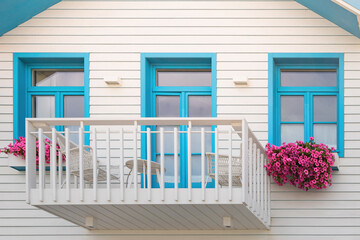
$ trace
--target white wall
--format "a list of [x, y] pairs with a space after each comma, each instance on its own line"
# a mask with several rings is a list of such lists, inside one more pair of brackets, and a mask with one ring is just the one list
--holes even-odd
[[[154, 232], [150, 233], [90, 232], [26, 204], [24, 190], [25, 174], [8, 168], [5, 156], [1, 154], [0, 163], [0, 239], [58, 239], [68, 236], [72, 239], [239, 239], [277, 239], [281, 240], [314, 239], [360, 239], [360, 54], [360, 40], [332, 23], [293, 1], [103, 1], [63, 1], [0, 37], [0, 147], [7, 145], [12, 139], [12, 52], [90, 52], [90, 116], [140, 116], [140, 52], [216, 52], [218, 60], [218, 116], [245, 116], [250, 122], [250, 126], [264, 144], [267, 140], [267, 53], [272, 52], [345, 52], [345, 157], [341, 163], [341, 170], [333, 175], [334, 185], [326, 191], [314, 192], [302, 192], [293, 188], [272, 186], [272, 231], [227, 232]], [[108, 74], [122, 76], [123, 86], [109, 89], [101, 78]], [[249, 76], [249, 87], [234, 87], [232, 81], [234, 76]]]

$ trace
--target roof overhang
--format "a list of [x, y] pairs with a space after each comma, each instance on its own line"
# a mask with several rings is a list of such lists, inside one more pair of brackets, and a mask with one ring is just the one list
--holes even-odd
[[325, 18], [359, 38], [360, 38], [360, 0], [295, 0], [299, 3]]
[[0, 36], [13, 29], [19, 25], [30, 19], [34, 16], [40, 13], [55, 4], [62, 0], [0, 0]]

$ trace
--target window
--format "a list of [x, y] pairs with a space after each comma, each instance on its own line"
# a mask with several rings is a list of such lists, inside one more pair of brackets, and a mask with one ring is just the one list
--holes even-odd
[[[142, 54], [141, 85], [141, 113], [143, 117], [216, 117], [216, 54], [165, 54]], [[187, 144], [187, 140], [185, 133], [181, 133], [178, 140], [179, 148], [179, 163], [178, 172], [179, 179], [174, 179], [174, 157], [173, 146], [165, 150], [165, 167], [167, 170], [165, 174], [165, 187], [174, 187], [174, 183], [181, 187], [187, 187], [189, 183], [187, 181], [188, 165], [186, 148]], [[200, 134], [193, 132], [192, 139], [192, 187], [201, 187], [201, 174], [200, 170], [201, 158], [199, 142], [200, 142]], [[160, 153], [159, 145], [157, 143], [152, 150], [152, 159], [159, 161]], [[212, 139], [210, 134], [206, 134], [205, 139], [206, 143], [205, 145], [206, 151], [211, 151], [212, 147]], [[169, 135], [165, 135], [165, 142], [173, 142], [173, 137]], [[146, 143], [142, 149], [142, 157], [146, 160]], [[179, 126], [179, 131], [184, 132], [187, 130], [187, 126]], [[165, 130], [174, 128], [174, 126], [164, 126]], [[159, 138], [155, 135], [153, 141], [158, 143]], [[214, 183], [210, 182], [206, 187], [213, 187]], [[211, 130], [211, 126], [204, 126], [206, 130]], [[158, 126], [151, 126], [154, 131]], [[144, 142], [146, 137], [142, 136], [142, 142]], [[152, 185], [156, 187], [156, 182]]]
[[269, 54], [269, 142], [278, 145], [299, 140], [307, 141], [312, 135], [317, 143], [324, 143], [330, 147], [334, 147], [341, 157], [343, 154], [344, 137], [343, 128], [344, 122], [343, 118], [344, 114], [343, 85], [343, 54]]
[[[25, 117], [32, 117], [48, 118], [59, 117], [89, 117], [89, 104], [88, 85], [89, 81], [88, 68], [88, 54], [78, 53], [71, 54], [65, 53], [14, 53], [14, 138], [25, 135]], [[59, 126], [57, 130], [63, 130], [64, 127]], [[76, 142], [75, 135], [70, 138]]]

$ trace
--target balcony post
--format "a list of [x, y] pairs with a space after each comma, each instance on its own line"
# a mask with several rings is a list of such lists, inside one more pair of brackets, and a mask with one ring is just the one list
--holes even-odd
[[96, 201], [97, 201], [97, 166], [98, 168], [97, 159], [97, 130], [94, 126], [92, 134], [92, 149], [93, 157], [92, 162], [93, 160], [93, 200]]
[[[52, 191], [53, 199], [54, 203], [57, 199], [56, 177], [57, 171], [56, 173], [57, 162], [56, 164], [57, 158], [57, 151], [56, 130], [54, 126], [52, 129], [52, 144], [49, 146], [51, 146], [50, 169], [50, 179]], [[60, 160], [59, 161], [60, 163]]]
[[244, 205], [247, 205], [248, 203], [248, 169], [249, 171], [248, 164], [248, 124], [246, 120], [244, 118], [242, 121], [242, 150], [243, 148], [242, 155], [242, 192], [243, 190], [242, 199], [243, 197], [242, 201]]
[[26, 120], [26, 162], [25, 160], [26, 166], [26, 194], [27, 198], [25, 202], [30, 203], [30, 190], [36, 188], [36, 138], [34, 134], [31, 133], [36, 131], [36, 130], [33, 126], [29, 121], [30, 120]]
[[133, 152], [134, 164], [133, 168], [134, 180], [134, 200], [137, 201], [138, 199], [138, 185], [137, 187], [138, 181], [137, 177], [138, 173], [138, 169], [137, 154], [137, 134], [138, 122], [136, 121], [134, 121], [134, 125], [133, 140]]
[[[144, 188], [147, 187], [147, 188], [148, 194], [148, 201], [151, 201], [151, 190], [152, 186], [151, 179], [151, 130], [148, 126], [147, 131], [147, 142], [146, 146], [147, 152], [147, 186], [146, 185], [144, 180]], [[145, 172], [144, 175], [145, 177]]]

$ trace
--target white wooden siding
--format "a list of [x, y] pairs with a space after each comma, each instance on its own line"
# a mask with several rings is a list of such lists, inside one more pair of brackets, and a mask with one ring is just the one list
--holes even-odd
[[[6, 146], [12, 139], [12, 52], [90, 52], [90, 116], [140, 116], [140, 52], [217, 52], [218, 101], [217, 108], [218, 116], [245, 116], [261, 142], [266, 144], [268, 127], [267, 52], [345, 52], [345, 155], [339, 172], [334, 173], [334, 185], [326, 191], [314, 192], [303, 192], [287, 186], [283, 187], [272, 185], [272, 227], [270, 231], [168, 232], [90, 232], [55, 216], [27, 205], [25, 201], [24, 185], [25, 179], [23, 174], [7, 167], [7, 159], [1, 154], [0, 161], [0, 239], [61, 239], [67, 236], [73, 239], [215, 239], [283, 240], [314, 239], [360, 239], [360, 56], [360, 40], [332, 23], [293, 1], [67, 1], [63, 1], [0, 37], [0, 147]], [[122, 87], [107, 87], [101, 78], [108, 75], [119, 75], [123, 80]], [[237, 76], [249, 76], [249, 87], [234, 87], [231, 79]]]

